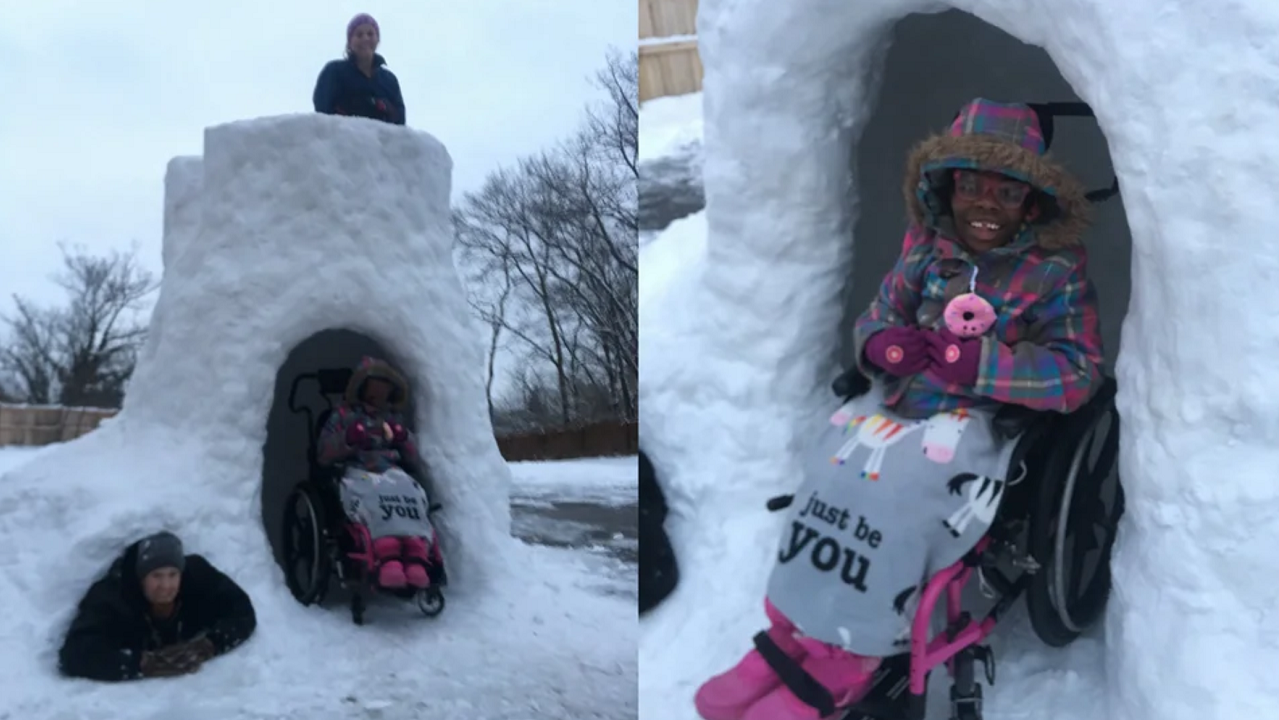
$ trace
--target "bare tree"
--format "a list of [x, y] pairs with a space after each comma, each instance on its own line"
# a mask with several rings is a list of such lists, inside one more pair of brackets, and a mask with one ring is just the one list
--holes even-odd
[[[596, 79], [608, 100], [588, 110], [583, 127], [566, 142], [491, 175], [482, 190], [465, 195], [454, 216], [459, 246], [468, 262], [479, 268], [478, 283], [490, 284], [489, 278], [503, 278], [511, 305], [499, 321], [493, 313], [477, 307], [480, 318], [497, 323], [525, 352], [525, 365], [519, 369], [510, 402], [489, 403], [515, 425], [536, 421], [548, 425], [565, 426], [606, 419], [634, 420], [637, 415], [638, 343], [638, 232], [636, 190], [638, 141], [637, 56], [613, 53]], [[548, 417], [546, 408], [555, 407], [557, 418]], [[516, 413], [511, 401], [524, 410]]]
[[25, 298], [14, 296], [17, 313], [4, 318], [10, 329], [10, 343], [0, 355], [0, 366], [17, 376], [28, 402], [47, 404], [55, 400], [62, 405], [118, 407], [123, 398], [124, 387], [133, 370], [147, 327], [136, 317], [145, 298], [158, 287], [151, 273], [140, 266], [135, 250], [93, 257], [82, 248], [71, 250], [61, 245], [64, 268], [54, 279], [67, 293], [69, 302], [66, 307], [42, 308]]
[[[499, 263], [500, 267], [497, 291], [494, 298], [485, 297], [483, 293], [471, 292], [468, 302], [479, 318], [487, 324], [490, 330], [490, 337], [487, 358], [485, 391], [490, 419], [494, 414], [493, 386], [495, 381], [497, 352], [501, 345], [502, 333], [506, 326], [507, 306], [513, 289], [510, 268], [510, 259], [503, 257]], [[487, 273], [481, 278], [476, 278], [474, 284], [483, 287], [485, 291], [493, 290], [484, 282], [493, 276]]]
[[[518, 287], [516, 292], [526, 312], [505, 314], [503, 323], [507, 332], [524, 343], [532, 354], [548, 363], [555, 369], [561, 390], [559, 403], [561, 422], [567, 424], [571, 417], [568, 389], [562, 318], [559, 308], [554, 304], [549, 249], [537, 238], [530, 211], [528, 178], [521, 173], [499, 170], [490, 176], [479, 193], [466, 193], [462, 207], [453, 213], [456, 235], [465, 256], [478, 260], [489, 276], [500, 268]], [[535, 323], [519, 322], [527, 317], [530, 310], [541, 320]]]
[[605, 67], [596, 74], [596, 85], [608, 92], [609, 100], [602, 108], [593, 108], [588, 111], [587, 129], [597, 138], [599, 147], [612, 155], [614, 159], [629, 171], [632, 177], [638, 178], [639, 120], [638, 91], [639, 81], [638, 54], [635, 50], [625, 56], [614, 50], [608, 56]]

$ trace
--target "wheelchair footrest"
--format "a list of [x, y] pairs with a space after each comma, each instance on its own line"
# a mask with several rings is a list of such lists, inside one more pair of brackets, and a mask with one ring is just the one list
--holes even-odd
[[870, 689], [864, 698], [844, 712], [840, 720], [912, 720], [909, 684], [910, 654], [900, 654], [885, 658], [876, 672]]
[[784, 509], [788, 507], [793, 503], [794, 495], [790, 494], [786, 494], [770, 498], [767, 502], [767, 509], [772, 512], [776, 512]]

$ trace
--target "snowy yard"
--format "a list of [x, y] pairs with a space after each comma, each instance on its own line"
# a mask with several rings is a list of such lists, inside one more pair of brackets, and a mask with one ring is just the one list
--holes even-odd
[[[257, 635], [242, 649], [213, 662], [194, 677], [112, 686], [60, 679], [50, 664], [53, 657], [5, 658], [6, 662], [41, 666], [38, 684], [0, 689], [0, 720], [173, 720], [344, 719], [477, 718], [631, 720], [637, 715], [635, 646], [627, 634], [635, 624], [634, 508], [636, 489], [636, 457], [512, 464], [515, 534], [525, 541], [519, 560], [539, 582], [525, 588], [522, 600], [454, 596], [442, 617], [427, 622], [393, 605], [372, 609], [373, 622], [362, 628], [353, 627], [342, 605], [320, 609], [286, 605], [284, 610], [313, 637], [292, 637], [275, 632], [270, 610], [263, 611]], [[56, 450], [51, 448], [0, 448], [0, 484], [21, 481], [19, 474], [5, 474]], [[539, 514], [566, 504], [578, 511], [596, 509], [575, 523]], [[226, 688], [272, 686], [250, 701]], [[538, 627], [551, 628], [562, 622], [576, 631], [542, 636]], [[513, 643], [483, 639], [492, 636], [529, 634], [529, 639]], [[291, 681], [281, 684], [279, 667], [296, 667]], [[68, 610], [79, 598], [67, 596], [59, 613]], [[19, 617], [15, 626], [26, 634], [29, 623]], [[312, 661], [328, 667], [322, 675], [313, 671]], [[495, 617], [511, 627], [493, 626]], [[518, 674], [502, 669], [524, 667]], [[0, 666], [10, 677], [14, 668]]]

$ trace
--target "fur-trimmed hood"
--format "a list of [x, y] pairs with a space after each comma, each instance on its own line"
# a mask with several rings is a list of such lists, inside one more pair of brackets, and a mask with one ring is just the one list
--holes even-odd
[[405, 378], [387, 362], [376, 358], [366, 356], [359, 363], [347, 385], [344, 396], [345, 403], [353, 406], [362, 404], [361, 396], [364, 383], [371, 378], [382, 379], [392, 384], [394, 389], [388, 400], [387, 409], [393, 412], [402, 412], [407, 403], [409, 395], [409, 387]]
[[1037, 245], [1049, 251], [1079, 245], [1090, 221], [1091, 207], [1082, 184], [1047, 154], [1038, 116], [1032, 108], [1022, 103], [1004, 104], [977, 98], [962, 109], [946, 133], [932, 136], [917, 144], [908, 156], [904, 187], [904, 194], [910, 218], [918, 224], [953, 236], [954, 228], [949, 206], [951, 170], [964, 169], [994, 171], [1028, 183], [1035, 188], [1042, 211], [1040, 217], [1031, 225]]

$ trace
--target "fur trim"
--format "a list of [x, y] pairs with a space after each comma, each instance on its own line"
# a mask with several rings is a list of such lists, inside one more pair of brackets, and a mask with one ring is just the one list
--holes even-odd
[[373, 378], [385, 380], [393, 385], [396, 390], [388, 401], [387, 409], [393, 412], [401, 412], [407, 404], [409, 389], [406, 379], [387, 362], [370, 358], [366, 358], [353, 373], [347, 385], [344, 395], [345, 402], [349, 405], [356, 405], [361, 402], [360, 393], [366, 380]]
[[1042, 191], [1041, 197], [1055, 206], [1045, 219], [1034, 224], [1036, 243], [1045, 250], [1056, 250], [1081, 244], [1083, 236], [1090, 224], [1091, 208], [1081, 184], [1064, 168], [1052, 161], [1048, 153], [1042, 156], [1003, 140], [975, 135], [956, 137], [948, 135], [934, 135], [917, 144], [909, 154], [903, 188], [910, 219], [923, 226], [927, 226], [928, 212], [917, 195], [922, 169], [927, 165], [955, 158], [971, 159], [982, 168], [998, 172], [1011, 171], [1025, 176], [1035, 188]]

